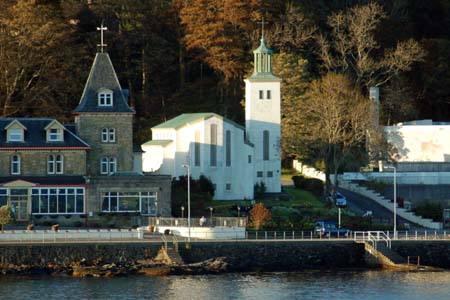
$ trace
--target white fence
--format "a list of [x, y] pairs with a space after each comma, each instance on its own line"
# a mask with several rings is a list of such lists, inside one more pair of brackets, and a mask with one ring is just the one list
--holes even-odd
[[60, 230], [56, 231], [48, 230], [8, 230], [0, 233], [0, 242], [54, 242], [77, 241], [103, 241], [139, 239], [143, 239], [144, 230], [137, 229], [139, 230], [117, 229], [88, 229], [84, 230]]
[[326, 174], [314, 168], [307, 165], [305, 165], [297, 160], [294, 160], [293, 163], [293, 168], [302, 174], [306, 176], [311, 178], [315, 178], [325, 182], [326, 178]]

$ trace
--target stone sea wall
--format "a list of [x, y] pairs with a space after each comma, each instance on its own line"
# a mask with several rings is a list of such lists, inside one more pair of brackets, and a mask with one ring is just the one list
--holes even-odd
[[441, 268], [450, 269], [450, 241], [392, 241], [392, 249], [406, 259], [409, 256], [419, 256], [421, 265], [437, 267]]
[[[183, 243], [179, 243], [179, 251], [181, 256], [186, 263], [192, 263], [199, 262], [220, 257], [226, 260], [229, 271], [289, 271], [307, 269], [332, 268], [345, 268], [364, 267], [364, 246], [350, 241], [329, 242], [321, 241], [307, 241], [297, 242], [293, 241], [263, 242], [252, 242], [196, 242], [191, 244], [190, 248]], [[0, 245], [0, 262], [1, 266], [16, 265], [25, 265], [29, 267], [46, 267], [50, 265], [65, 267], [71, 266], [76, 262], [95, 262], [100, 260], [104, 263], [112, 263], [124, 265], [132, 264], [139, 260], [153, 259], [162, 245], [160, 243], [140, 243], [82, 244]]]

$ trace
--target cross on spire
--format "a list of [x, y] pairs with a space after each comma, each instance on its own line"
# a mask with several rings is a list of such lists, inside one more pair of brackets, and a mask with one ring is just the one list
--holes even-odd
[[108, 44], [104, 44], [104, 31], [108, 30], [106, 29], [108, 28], [103, 25], [103, 20], [101, 26], [102, 27], [97, 27], [97, 30], [101, 32], [101, 43], [96, 46], [99, 46], [102, 53], [103, 53], [104, 47], [108, 46], [106, 45]]
[[262, 21], [260, 22], [256, 22], [259, 24], [261, 24], [261, 33], [263, 39], [264, 37], [264, 25], [269, 23], [264, 21], [264, 16], [262, 16]]

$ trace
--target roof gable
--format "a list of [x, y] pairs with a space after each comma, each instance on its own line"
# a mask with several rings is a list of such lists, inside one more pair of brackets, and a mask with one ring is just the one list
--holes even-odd
[[[95, 58], [81, 98], [79, 104], [73, 112], [76, 113], [90, 112], [99, 113], [103, 112], [106, 113], [134, 113], [134, 111], [128, 104], [109, 56], [107, 53], [97, 53]], [[113, 95], [113, 105], [109, 106], [98, 106], [98, 93], [106, 90], [111, 90]]]
[[4, 129], [7, 130], [15, 125], [18, 127], [19, 127], [24, 130], [28, 130], [27, 129], [21, 122], [16, 119], [13, 119], [10, 123], [5, 126]]

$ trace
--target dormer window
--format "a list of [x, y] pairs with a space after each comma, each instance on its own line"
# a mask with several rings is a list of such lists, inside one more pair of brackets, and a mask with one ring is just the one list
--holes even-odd
[[24, 142], [24, 132], [27, 128], [17, 120], [14, 120], [6, 126], [5, 129], [7, 132], [7, 142]]
[[49, 130], [49, 141], [62, 141], [62, 130], [58, 128], [53, 128]]
[[113, 106], [113, 94], [111, 90], [103, 89], [99, 91], [98, 98], [98, 106], [108, 107]]
[[47, 142], [60, 142], [64, 141], [64, 126], [56, 120], [52, 120], [45, 128], [46, 132], [46, 136]]
[[22, 142], [23, 140], [23, 130], [20, 128], [12, 128], [9, 130], [8, 141], [13, 142]]

